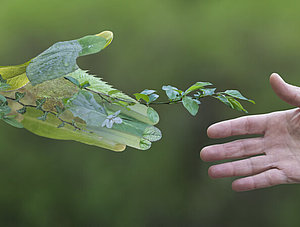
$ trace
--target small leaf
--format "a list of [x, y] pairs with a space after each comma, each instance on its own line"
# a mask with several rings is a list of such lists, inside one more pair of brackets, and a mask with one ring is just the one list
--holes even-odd
[[248, 113], [246, 109], [244, 109], [244, 108], [241, 104], [240, 102], [235, 99], [230, 97], [229, 99], [228, 97], [228, 99], [232, 105], [233, 107], [233, 109], [247, 113]]
[[0, 83], [6, 83], [8, 81], [4, 79], [3, 78], [0, 73]]
[[0, 95], [0, 102], [5, 103], [7, 102], [7, 99], [2, 95]]
[[143, 134], [143, 138], [149, 140], [147, 141], [154, 142], [160, 140], [162, 138], [162, 134], [160, 130], [158, 128], [154, 127], [147, 127]]
[[95, 35], [101, 37], [102, 37], [106, 39], [106, 45], [103, 47], [105, 48], [112, 42], [113, 38], [113, 33], [110, 31], [104, 31], [98, 34]]
[[68, 80], [72, 83], [76, 85], [78, 87], [80, 87], [80, 84], [78, 80], [70, 76], [65, 76], [67, 77], [63, 77]]
[[25, 93], [16, 92], [15, 95], [15, 101], [17, 102], [21, 100], [23, 98], [25, 98], [23, 97], [27, 94]]
[[3, 78], [0, 73], [0, 91], [4, 91], [10, 88], [11, 87], [8, 83], [7, 85], [7, 80], [3, 79]]
[[25, 114], [26, 112], [26, 107], [25, 106], [20, 109], [16, 111], [21, 114]]
[[37, 118], [39, 120], [46, 121], [48, 113], [49, 112], [43, 112], [45, 113], [41, 116]]
[[61, 107], [57, 105], [55, 106], [57, 113], [58, 118], [65, 110], [65, 108], [61, 108]]
[[46, 98], [42, 98], [44, 99], [37, 99], [36, 102], [36, 106], [37, 104], [36, 109], [42, 110], [42, 107], [45, 102], [46, 102]]
[[135, 96], [137, 101], [140, 101], [138, 100], [142, 99], [147, 103], [148, 103], [150, 99], [149, 98], [147, 95], [139, 93], [135, 93], [134, 96]]
[[106, 38], [99, 36], [93, 35], [89, 35], [82, 38], [78, 39], [78, 43], [79, 43], [82, 49], [80, 53], [79, 52], [79, 56], [81, 56], [93, 54], [98, 52], [105, 48], [107, 43]]
[[6, 90], [11, 88], [12, 87], [8, 84], [4, 83], [0, 83], [0, 91], [6, 91]]
[[198, 82], [188, 88], [185, 92], [185, 95], [189, 94], [189, 93], [204, 87], [206, 86], [213, 85], [209, 82]]
[[111, 96], [115, 94], [122, 92], [118, 90], [112, 90], [108, 92], [108, 95]]
[[147, 110], [147, 115], [150, 121], [154, 123], [155, 124], [159, 122], [159, 116], [157, 112], [151, 107], [150, 106]]
[[65, 103], [65, 107], [66, 109], [71, 111], [74, 116], [74, 117], [78, 117], [85, 121], [87, 125], [87, 127], [92, 127], [100, 125], [106, 119], [107, 115], [105, 108], [99, 103], [97, 102], [92, 93], [84, 90], [81, 90]]
[[239, 99], [248, 101], [254, 104], [256, 103], [254, 101], [249, 99], [245, 97], [237, 90], [226, 90], [224, 93], [232, 97]]
[[6, 116], [3, 118], [2, 119], [3, 121], [9, 124], [14, 127], [19, 128], [23, 128], [23, 125], [14, 118], [13, 118]]
[[198, 104], [195, 100], [188, 96], [184, 96], [182, 100], [184, 107], [189, 111], [191, 115], [195, 116], [197, 113], [199, 109], [199, 105]]
[[199, 106], [201, 103], [199, 100], [195, 99], [193, 99]]
[[76, 63], [76, 60], [82, 50], [81, 46], [77, 40], [73, 40], [71, 41], [57, 42], [39, 55], [31, 60], [30, 64], [26, 67], [26, 75], [30, 81], [33, 86], [44, 82], [50, 80], [66, 76], [66, 75], [75, 71], [79, 68]]
[[180, 93], [180, 90], [179, 90], [175, 87], [168, 85], [169, 86], [164, 86], [163, 85], [162, 90], [165, 90], [166, 94], [170, 100], [173, 100], [179, 97]]
[[227, 98], [225, 95], [219, 94], [214, 98], [216, 98], [228, 106], [234, 109], [233, 105], [231, 103]]
[[159, 97], [159, 95], [157, 94], [153, 94], [149, 95], [149, 103], [151, 103], [158, 99]]
[[57, 128], [61, 128], [65, 126], [65, 123], [63, 121], [61, 124], [57, 126]]
[[156, 92], [155, 90], [150, 90], [146, 89], [143, 91], [139, 93], [141, 94], [150, 95]]
[[58, 114], [62, 113], [63, 110], [60, 106], [56, 105], [55, 107]]
[[203, 93], [204, 96], [210, 96], [214, 94], [215, 94], [215, 92], [216, 88], [202, 88], [204, 89], [200, 89]]
[[81, 83], [79, 87], [82, 89], [83, 89], [87, 87], [91, 86], [89, 82], [88, 81], [84, 81], [86, 82]]
[[10, 113], [11, 112], [11, 108], [9, 106], [5, 105], [4, 106], [0, 106], [0, 114], [3, 116]]
[[147, 103], [149, 104], [158, 99], [159, 97], [159, 95], [157, 94], [153, 94], [157, 91], [153, 90], [150, 90], [146, 89], [145, 90], [140, 93], [140, 94], [144, 94], [148, 96], [149, 97], [149, 101]]
[[2, 81], [0, 78], [0, 90], [8, 91], [11, 90], [15, 90], [20, 88], [26, 85], [29, 81], [26, 75], [26, 69], [30, 61], [20, 65], [10, 66], [1, 66], [0, 69], [0, 73], [2, 77]]

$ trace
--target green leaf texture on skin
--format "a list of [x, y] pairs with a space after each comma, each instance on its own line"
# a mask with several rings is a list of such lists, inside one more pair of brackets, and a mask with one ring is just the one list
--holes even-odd
[[[151, 107], [152, 112], [151, 113], [151, 117], [149, 117], [148, 111], [150, 107], [140, 104], [134, 99], [127, 95], [121, 92], [117, 92], [113, 97], [116, 98], [123, 99], [129, 102], [137, 103], [133, 105], [126, 108], [106, 102], [105, 104], [106, 108], [112, 111], [112, 112], [116, 112], [117, 110], [121, 109], [123, 114], [127, 115], [145, 123], [153, 125], [157, 124], [159, 121], [159, 117], [157, 113]], [[88, 81], [90, 85], [88, 88], [93, 91], [102, 93], [107, 94], [111, 91], [116, 90], [112, 86], [108, 84], [100, 78], [94, 76], [89, 74], [83, 70], [79, 69], [74, 72], [67, 75], [72, 77], [79, 81], [79, 83], [84, 83], [82, 82]]]
[[50, 80], [62, 77], [77, 70], [79, 68], [76, 62], [76, 60], [79, 56], [83, 56], [93, 54], [98, 52], [105, 48], [111, 42], [113, 37], [112, 33], [107, 31], [96, 35], [89, 35], [79, 39], [75, 40], [59, 42], [56, 43], [40, 54], [32, 60], [26, 69], [26, 73], [29, 80], [33, 86], [44, 82]]
[[[117, 115], [122, 118], [122, 123], [113, 125], [112, 129], [108, 129], [102, 126], [102, 124], [106, 119], [109, 114], [113, 114], [109, 110], [104, 108], [105, 100], [96, 101], [93, 93], [86, 91], [80, 91], [71, 98], [66, 101], [65, 106], [68, 110], [72, 112], [74, 116], [79, 118], [86, 122], [86, 129], [95, 133], [105, 138], [108, 138], [119, 143], [123, 143], [129, 146], [139, 149], [145, 150], [151, 148], [151, 142], [157, 141], [161, 138], [161, 134], [160, 130], [151, 125], [147, 124], [136, 119], [123, 114]], [[149, 141], [146, 144], [145, 141]]]
[[97, 102], [94, 97], [93, 94], [87, 91], [80, 91], [71, 98], [67, 100], [64, 104], [65, 107], [72, 112], [73, 115], [80, 118], [86, 122], [87, 127], [93, 126], [97, 127], [101, 127], [102, 123], [104, 122], [108, 115], [104, 107]]
[[56, 43], [36, 57], [31, 62], [26, 69], [26, 73], [28, 78], [33, 86], [44, 82], [50, 80], [58, 78], [63, 76], [78, 69], [77, 65], [76, 60], [82, 50], [81, 46], [77, 40], [61, 42]]
[[[76, 96], [80, 98], [74, 103], [78, 106], [73, 106], [73, 114], [68, 111], [69, 115], [63, 114], [62, 118], [67, 121], [75, 120], [77, 124], [81, 124], [85, 130], [92, 131], [100, 137], [112, 141], [117, 144], [121, 144], [144, 150], [151, 147], [151, 143], [161, 138], [161, 132], [156, 128], [152, 126], [159, 121], [159, 117], [157, 113], [153, 108], [137, 103], [127, 108], [114, 104], [108, 102], [101, 98], [96, 94], [86, 91], [82, 91], [75, 85], [69, 81], [63, 78], [56, 79], [44, 82], [35, 86], [29, 84], [22, 89], [26, 94], [22, 101], [30, 104], [34, 104], [33, 100], [42, 98], [46, 98], [46, 102], [43, 106], [44, 110], [57, 112], [55, 106], [62, 106], [62, 100], [67, 97]], [[80, 82], [87, 81], [91, 84], [90, 89], [106, 94], [110, 91], [115, 89], [100, 79], [88, 74], [82, 70], [77, 70], [76, 72], [68, 75], [76, 79]], [[120, 110], [124, 125], [116, 125], [111, 129], [101, 127], [101, 125], [108, 115]], [[24, 127], [38, 135], [47, 136], [46, 130], [41, 133], [36, 129], [32, 129], [31, 125], [26, 124]], [[135, 100], [124, 94], [119, 92], [113, 96], [134, 102]], [[52, 128], [56, 130], [63, 129], [64, 127], [57, 129], [56, 127], [62, 123], [58, 120]], [[83, 97], [77, 95], [78, 92], [88, 95], [85, 101]], [[86, 121], [86, 124], [82, 124], [83, 121], [78, 121], [74, 116]], [[36, 120], [35, 124], [44, 124], [44, 121]], [[26, 118], [29, 118], [31, 112], [27, 112]], [[49, 137], [53, 138], [52, 132], [49, 131]], [[53, 115], [48, 115], [47, 118], [53, 118]], [[37, 117], [41, 116], [43, 112], [37, 111], [40, 113]], [[15, 109], [21, 108], [18, 105]], [[96, 97], [91, 100], [91, 96]], [[104, 112], [101, 106], [102, 104], [104, 108]], [[65, 124], [65, 127], [71, 127]], [[71, 136], [66, 139], [72, 139]], [[78, 141], [76, 138], [74, 140]]]
[[[5, 79], [9, 79], [21, 75], [25, 76], [27, 85], [20, 89], [19, 85], [15, 87], [20, 92], [26, 92], [26, 96], [21, 98], [22, 103], [26, 105], [35, 105], [36, 99], [42, 99], [46, 100], [41, 109], [46, 111], [57, 112], [57, 107], [63, 108], [63, 100], [76, 96], [75, 94], [85, 93], [93, 96], [93, 100], [89, 99], [83, 106], [83, 99], [74, 105], [81, 108], [71, 108], [60, 115], [61, 119], [68, 122], [75, 122], [81, 130], [74, 131], [74, 127], [68, 124], [65, 124], [53, 114], [48, 114], [43, 121], [37, 119], [44, 115], [42, 111], [28, 106], [26, 113], [20, 114], [17, 110], [21, 108], [19, 104], [11, 102], [12, 111], [17, 113], [17, 120], [21, 122], [26, 129], [38, 135], [54, 139], [73, 140], [88, 144], [94, 145], [116, 151], [121, 151], [125, 149], [126, 145], [139, 149], [145, 150], [151, 147], [151, 142], [158, 141], [161, 137], [161, 131], [152, 125], [159, 122], [159, 116], [155, 110], [139, 103], [132, 98], [121, 92], [117, 92], [112, 86], [80, 69], [76, 63], [77, 57], [95, 53], [100, 51], [112, 42], [113, 36], [111, 32], [103, 32], [94, 36], [87, 36], [77, 40], [56, 43], [31, 61], [20, 66], [2, 67], [2, 69], [7, 69], [6, 73], [2, 70]], [[122, 124], [114, 124], [111, 130], [102, 126], [103, 121], [109, 115], [121, 110]], [[64, 78], [66, 76], [71, 77], [79, 81], [80, 84], [89, 83], [88, 91], [80, 91], [80, 88]], [[6, 92], [7, 97], [15, 97], [15, 91]], [[121, 100], [131, 104], [123, 106], [121, 105]], [[113, 93], [113, 98], [105, 97], [102, 94], [108, 95]], [[28, 83], [28, 77], [31, 83]], [[16, 81], [20, 81], [19, 77]]]
[[77, 131], [79, 130], [74, 131], [74, 127], [67, 125], [61, 128], [56, 127], [61, 124], [61, 121], [53, 115], [48, 115], [46, 122], [36, 119], [42, 115], [42, 111], [37, 110], [34, 108], [27, 108], [27, 112], [23, 115], [24, 119], [21, 122], [26, 129], [37, 135], [49, 138], [61, 140], [72, 140], [91, 145], [93, 145], [115, 151], [122, 151], [127, 147], [123, 144], [117, 143], [111, 140], [107, 139], [107, 137], [102, 137], [96, 134], [82, 131]]
[[3, 79], [7, 81], [5, 82], [10, 85], [10, 87], [4, 90], [8, 91], [15, 90], [20, 88], [26, 85], [29, 81], [26, 75], [26, 69], [30, 62], [31, 61], [29, 61], [25, 63], [20, 65], [12, 66], [0, 66], [0, 74]]
[[[87, 81], [90, 85], [88, 88], [91, 90], [102, 93], [107, 94], [111, 91], [116, 90], [110, 85], [106, 83], [108, 82], [103, 81], [102, 78], [97, 77], [93, 75], [88, 74], [86, 70], [79, 69], [73, 72], [65, 76], [69, 76], [74, 78], [79, 81], [80, 85], [81, 84]], [[114, 97], [126, 100], [129, 102], [133, 102], [137, 103], [136, 100], [125, 94], [121, 92], [115, 94]]]

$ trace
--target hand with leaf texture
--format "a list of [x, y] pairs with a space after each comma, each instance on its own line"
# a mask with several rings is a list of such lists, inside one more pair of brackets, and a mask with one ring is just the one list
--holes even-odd
[[98, 34], [85, 36], [76, 40], [57, 42], [37, 56], [21, 65], [11, 66], [0, 66], [0, 120], [18, 128], [24, 128], [40, 136], [54, 139], [67, 140], [72, 140], [116, 151], [122, 151], [128, 146], [142, 150], [150, 149], [152, 143], [161, 139], [162, 135], [160, 130], [154, 126], [159, 122], [159, 114], [149, 105], [162, 104], [182, 104], [191, 115], [196, 116], [203, 98], [212, 97], [217, 99], [231, 108], [243, 112], [247, 112], [239, 101], [247, 101], [254, 104], [254, 101], [245, 97], [237, 90], [227, 90], [223, 92], [216, 92], [216, 88], [212, 88], [210, 82], [195, 82], [184, 91], [170, 85], [161, 87], [166, 92], [167, 100], [162, 102], [155, 101], [160, 97], [156, 90], [146, 89], [139, 93], [134, 93], [134, 99], [109, 85], [102, 79], [89, 74], [86, 70], [82, 70], [77, 64], [77, 58], [88, 55], [98, 53], [109, 45], [113, 38], [113, 32], [105, 31]]
[[[202, 149], [200, 155], [203, 161], [216, 161], [230, 159], [242, 159], [239, 160], [211, 166], [208, 171], [209, 176], [213, 178], [218, 178], [242, 176], [247, 176], [236, 180], [232, 182], [232, 189], [236, 191], [245, 191], [268, 187], [281, 184], [285, 184], [300, 183], [300, 109], [297, 108], [289, 110], [260, 115], [248, 116], [222, 122], [214, 124], [208, 128], [207, 133], [210, 138], [222, 138], [240, 135], [262, 135], [261, 137], [242, 139], [227, 143], [209, 146]], [[271, 85], [276, 94], [284, 101], [296, 107], [300, 107], [300, 88], [284, 82], [279, 75], [274, 73], [270, 78]]]

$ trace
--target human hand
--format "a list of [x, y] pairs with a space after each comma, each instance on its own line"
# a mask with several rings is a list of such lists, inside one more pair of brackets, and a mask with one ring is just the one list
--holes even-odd
[[[260, 115], [247, 116], [214, 124], [208, 128], [207, 133], [210, 138], [222, 138], [239, 135], [263, 135], [260, 137], [236, 140], [232, 142], [204, 147], [200, 154], [203, 161], [214, 161], [230, 159], [242, 159], [237, 161], [232, 161], [225, 163], [211, 166], [208, 171], [209, 176], [213, 178], [218, 178], [240, 176], [248, 176], [233, 181], [232, 185], [232, 189], [236, 191], [245, 191], [273, 186], [281, 184], [300, 183], [300, 108]], [[271, 85], [276, 94], [284, 101], [294, 106], [300, 107], [300, 88], [284, 82], [279, 75], [274, 73], [270, 78]]]

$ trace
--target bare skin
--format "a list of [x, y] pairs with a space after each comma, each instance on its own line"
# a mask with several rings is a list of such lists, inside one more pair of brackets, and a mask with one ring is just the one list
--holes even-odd
[[290, 104], [297, 107], [294, 109], [266, 114], [249, 116], [243, 117], [214, 124], [208, 128], [207, 133], [210, 138], [223, 138], [238, 135], [261, 135], [261, 137], [237, 140], [232, 142], [204, 147], [200, 153], [202, 160], [207, 161], [216, 161], [230, 159], [239, 159], [239, 160], [211, 166], [208, 171], [209, 176], [213, 178], [219, 178], [239, 176], [245, 176], [232, 182], [232, 189], [236, 191], [245, 191], [268, 187], [283, 184], [300, 183], [300, 107], [300, 88], [286, 83], [281, 78], [278, 74], [273, 73], [270, 78], [270, 83], [274, 91], [281, 99]]

